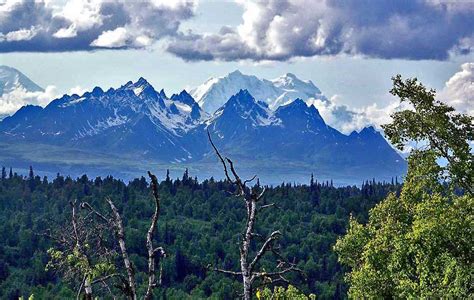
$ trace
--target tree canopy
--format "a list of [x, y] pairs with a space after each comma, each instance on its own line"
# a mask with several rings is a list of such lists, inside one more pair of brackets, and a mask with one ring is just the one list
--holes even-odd
[[347, 234], [336, 242], [335, 249], [339, 256], [339, 261], [351, 269], [346, 275], [346, 279], [349, 284], [349, 296], [353, 298], [373, 297], [378, 298], [466, 298], [473, 293], [473, 258], [472, 247], [474, 243], [472, 231], [474, 227], [473, 168], [473, 155], [470, 146], [474, 136], [472, 117], [456, 113], [453, 108], [435, 100], [435, 92], [427, 89], [415, 79], [402, 80], [401, 76], [397, 76], [392, 79], [394, 85], [391, 93], [399, 97], [402, 102], [407, 101], [413, 108], [394, 113], [392, 123], [384, 126], [386, 134], [393, 144], [402, 150], [408, 141], [417, 141], [422, 143], [422, 148], [412, 150], [408, 159], [408, 172], [400, 196], [391, 193], [387, 198], [370, 210], [368, 222], [364, 224], [355, 217], [351, 217]]

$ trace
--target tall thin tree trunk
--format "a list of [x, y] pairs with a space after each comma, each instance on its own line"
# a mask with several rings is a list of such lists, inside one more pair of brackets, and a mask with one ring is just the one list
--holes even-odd
[[93, 299], [92, 294], [92, 286], [90, 280], [86, 278], [84, 282], [85, 297], [85, 300], [91, 300]]
[[252, 239], [252, 235], [254, 227], [255, 215], [255, 202], [251, 199], [245, 199], [246, 203], [247, 212], [247, 216], [246, 229], [243, 237], [240, 254], [241, 258], [241, 266], [244, 292], [242, 297], [246, 300], [250, 300], [252, 296], [252, 279], [251, 281], [252, 271], [249, 267], [248, 257], [249, 253], [250, 243]]
[[117, 209], [110, 198], [106, 198], [106, 200], [109, 204], [114, 215], [116, 230], [117, 228], [117, 236], [122, 256], [123, 261], [127, 272], [129, 289], [130, 289], [130, 293], [129, 298], [133, 300], [137, 299], [135, 278], [134, 275], [134, 271], [130, 260], [128, 254], [126, 247], [125, 240], [125, 234], [122, 219]]

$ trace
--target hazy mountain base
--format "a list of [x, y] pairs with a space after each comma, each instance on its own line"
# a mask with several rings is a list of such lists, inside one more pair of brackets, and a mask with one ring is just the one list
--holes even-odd
[[[124, 180], [128, 180], [144, 175], [148, 169], [159, 170], [158, 176], [163, 176], [168, 168], [172, 178], [180, 176], [186, 168], [199, 179], [214, 177], [218, 179], [223, 178], [220, 164], [214, 156], [209, 156], [198, 162], [176, 163], [166, 162], [144, 158], [84, 150], [44, 144], [13, 142], [0, 142], [0, 161], [7, 167], [12, 167], [21, 174], [27, 174], [28, 167], [33, 165], [37, 173], [52, 178], [58, 173], [77, 177], [85, 173], [92, 177], [110, 175]], [[266, 160], [253, 160], [237, 159], [239, 171], [244, 177], [250, 177], [257, 174], [262, 184], [270, 184], [275, 185], [285, 182], [306, 183], [312, 172], [319, 181], [333, 180], [335, 186], [354, 185], [360, 185], [363, 181], [374, 179], [373, 174], [380, 173], [380, 170], [375, 170], [373, 166], [360, 166], [343, 170], [327, 166], [270, 158]], [[390, 181], [399, 174], [387, 174], [374, 177], [379, 181]]]

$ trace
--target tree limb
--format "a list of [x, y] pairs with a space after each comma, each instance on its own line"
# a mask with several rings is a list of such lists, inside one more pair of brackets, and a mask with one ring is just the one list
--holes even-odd
[[245, 180], [244, 180], [243, 184], [246, 185], [248, 183], [252, 182], [257, 176], [258, 175], [254, 175], [252, 178]]
[[208, 138], [216, 154], [220, 160], [223, 166], [225, 175], [228, 181], [233, 182], [230, 177], [228, 173], [227, 167], [223, 157], [221, 155], [217, 148], [213, 142], [211, 138], [209, 130], [207, 130], [207, 132]]
[[[228, 270], [220, 269], [216, 267], [213, 267], [212, 270], [218, 272], [230, 275], [237, 276], [241, 276], [242, 274], [242, 272], [237, 272]], [[208, 265], [208, 269], [211, 269], [211, 265]]]
[[249, 265], [248, 269], [249, 267], [250, 272], [252, 272], [255, 266], [261, 258], [267, 251], [268, 249], [275, 240], [280, 236], [281, 236], [281, 232], [279, 231], [275, 231], [271, 233], [271, 234], [265, 241], [250, 264]]
[[261, 211], [267, 208], [273, 207], [277, 207], [278, 208], [275, 203], [273, 203], [269, 204], [263, 205], [258, 208], [258, 211]]
[[111, 222], [110, 221], [110, 220], [97, 211], [87, 202], [82, 202], [80, 205], [81, 208], [83, 209], [87, 209], [102, 220], [107, 223]]

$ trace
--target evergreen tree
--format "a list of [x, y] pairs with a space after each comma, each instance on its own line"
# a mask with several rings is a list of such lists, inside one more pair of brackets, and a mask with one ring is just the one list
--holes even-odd
[[33, 168], [31, 165], [29, 168], [29, 174], [28, 176], [29, 180], [33, 180], [34, 179], [34, 175]]

